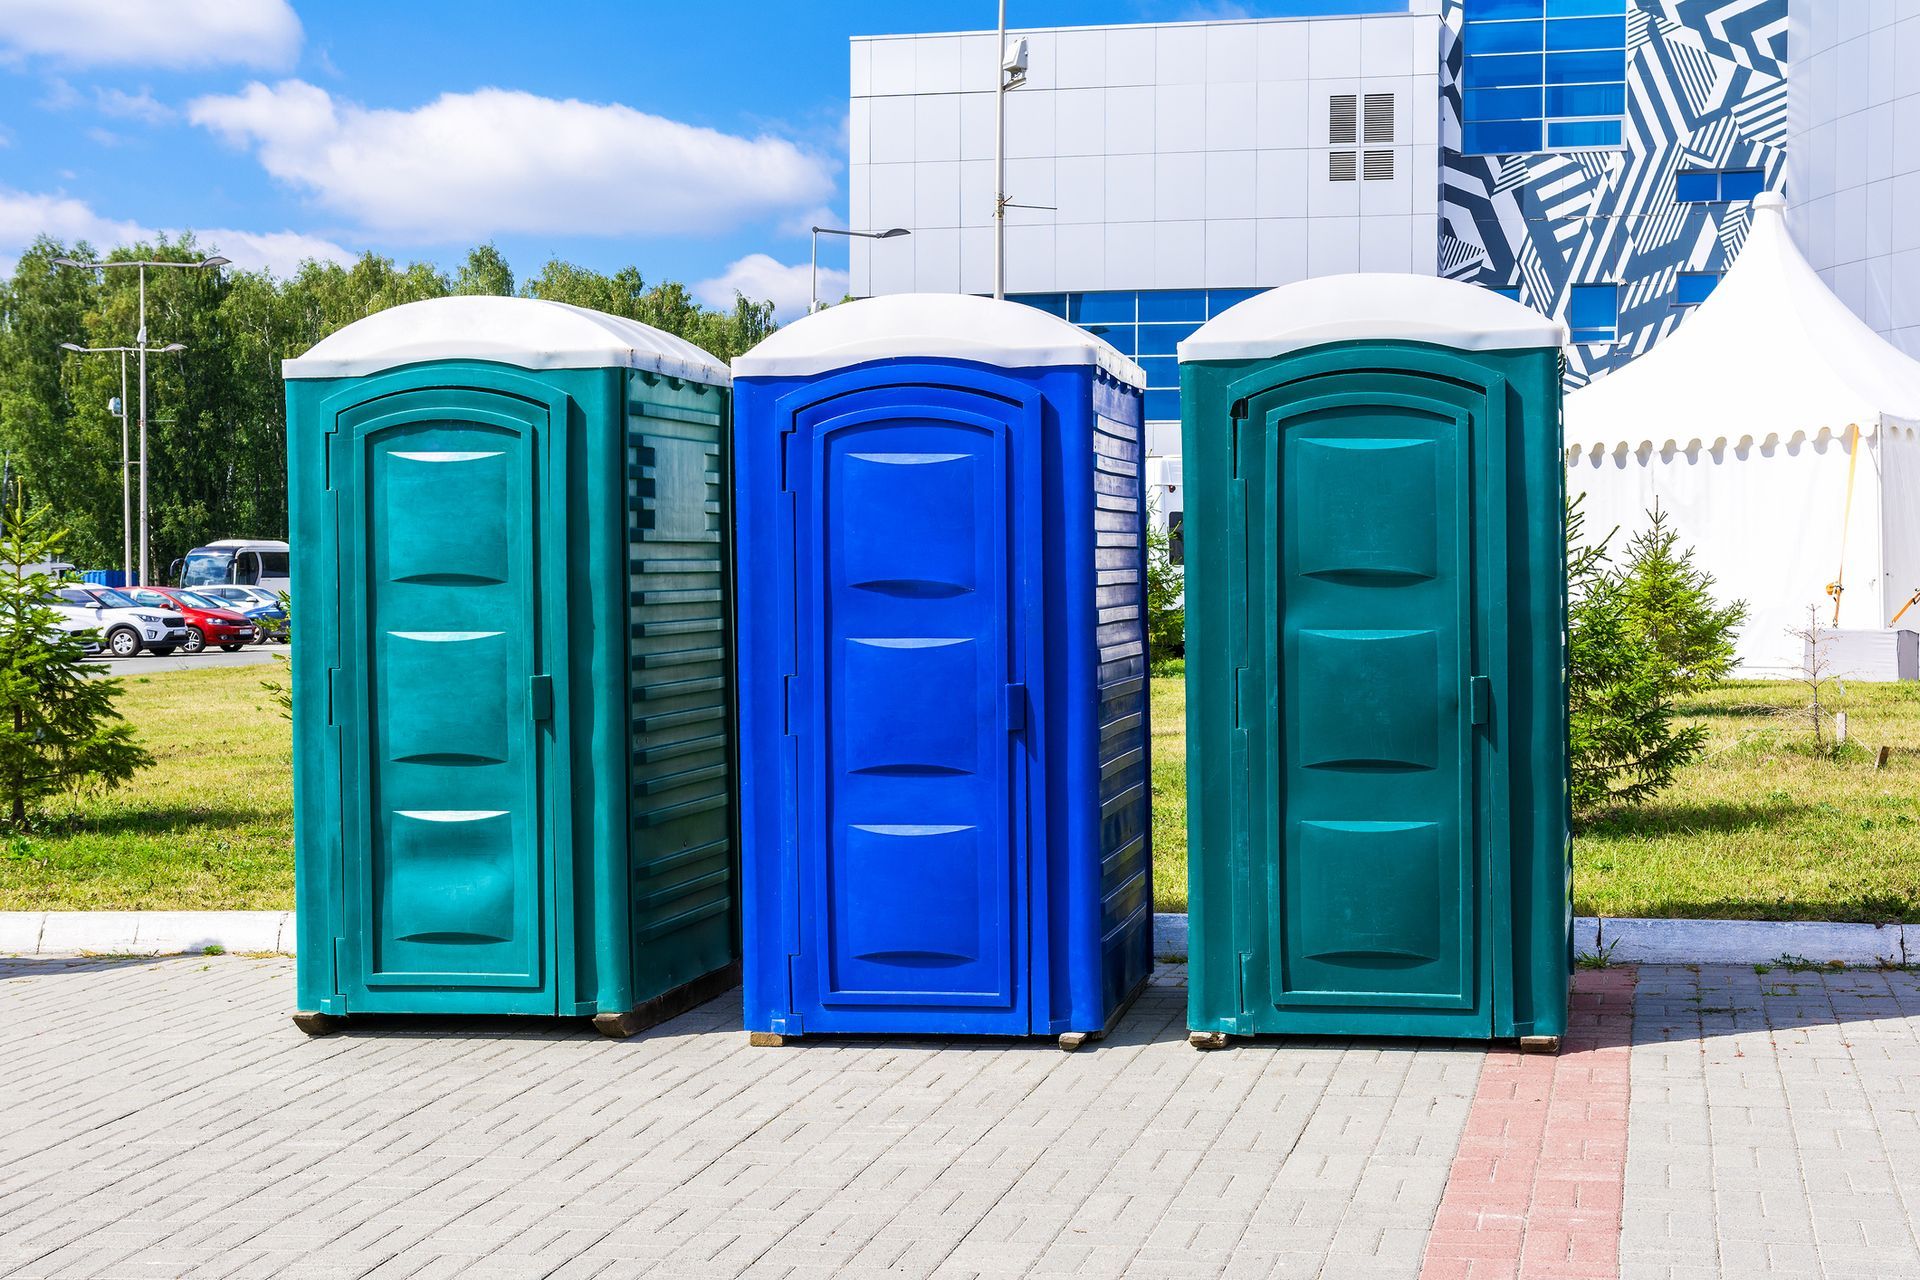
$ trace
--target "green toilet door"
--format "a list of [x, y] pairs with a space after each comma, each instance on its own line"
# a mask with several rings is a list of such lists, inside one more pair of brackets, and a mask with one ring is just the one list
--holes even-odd
[[548, 479], [550, 406], [494, 392], [440, 388], [385, 396], [342, 413], [332, 446], [332, 485], [339, 491], [342, 665], [334, 689], [345, 785], [344, 923], [339, 981], [353, 1011], [555, 1013], [552, 839], [541, 783], [553, 697], [542, 655], [562, 651], [539, 605], [544, 559], [542, 483]]
[[1266, 965], [1244, 988], [1254, 1031], [1490, 1035], [1490, 966], [1479, 932], [1490, 886], [1477, 810], [1483, 797], [1481, 727], [1487, 711], [1488, 602], [1477, 599], [1478, 564], [1505, 532], [1477, 520], [1480, 494], [1499, 491], [1500, 450], [1483, 446], [1503, 438], [1499, 405], [1455, 382], [1411, 371], [1334, 372], [1350, 362], [1251, 397], [1238, 444], [1240, 475], [1251, 478], [1241, 513], [1248, 521], [1251, 690], [1258, 698], [1249, 741], [1252, 894], [1263, 918], [1248, 922], [1249, 951]]

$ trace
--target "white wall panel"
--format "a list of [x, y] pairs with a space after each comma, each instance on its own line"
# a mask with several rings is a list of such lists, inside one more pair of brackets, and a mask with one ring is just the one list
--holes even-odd
[[1256, 280], [1260, 286], [1273, 287], [1307, 278], [1307, 221], [1303, 218], [1263, 219], [1257, 223], [1257, 247]]
[[1156, 84], [1156, 41], [1154, 29], [1146, 27], [1106, 29], [1106, 81], [1109, 86], [1146, 86]]
[[876, 227], [905, 227], [912, 230], [916, 221], [916, 197], [915, 166], [910, 164], [876, 164], [868, 167], [869, 190], [868, 217], [870, 225]]
[[1207, 44], [1205, 27], [1195, 24], [1186, 24], [1155, 28], [1155, 83], [1162, 85], [1199, 85], [1207, 81]]
[[1104, 220], [1106, 213], [1106, 181], [1107, 157], [1096, 156], [1064, 156], [1057, 161], [1053, 201], [1057, 209], [1056, 221], [1060, 224], [1097, 224]]
[[1300, 22], [1260, 24], [1257, 30], [1257, 78], [1263, 82], [1309, 79], [1310, 75], [1310, 31], [1312, 24]]
[[1255, 29], [1251, 24], [1221, 23], [1205, 26], [1206, 46], [1206, 81], [1211, 84], [1251, 82], [1257, 79], [1258, 56], [1258, 42], [1253, 34]]
[[1209, 219], [1251, 219], [1259, 213], [1256, 188], [1256, 153], [1252, 151], [1216, 151], [1204, 155], [1206, 195], [1203, 215]]
[[961, 158], [960, 94], [947, 93], [921, 96], [914, 100], [914, 152], [909, 158], [922, 163], [955, 161]]
[[1206, 154], [1199, 151], [1182, 152], [1156, 156], [1154, 217], [1160, 221], [1199, 219], [1206, 215]]
[[870, 99], [868, 127], [869, 139], [868, 157], [871, 163], [907, 163], [913, 161], [916, 136], [916, 100], [909, 96]]
[[941, 292], [957, 292], [961, 289], [960, 266], [960, 231], [955, 228], [927, 228], [916, 231], [911, 238], [915, 260], [915, 285], [920, 291]]
[[1105, 31], [1099, 28], [1076, 29], [1057, 32], [1054, 45], [1057, 58], [1056, 81], [1060, 88], [1085, 88], [1104, 87], [1107, 82], [1107, 43]]
[[1244, 287], [1247, 281], [1257, 279], [1257, 223], [1252, 219], [1210, 219], [1205, 224], [1204, 236], [1205, 244], [1204, 282], [1209, 287], [1225, 288]]
[[1292, 218], [1305, 217], [1308, 211], [1307, 193], [1309, 166], [1313, 153], [1303, 149], [1281, 151], [1262, 151], [1257, 153], [1256, 172], [1256, 215], [1264, 219], [1277, 217]]
[[1062, 156], [1102, 156], [1107, 150], [1107, 91], [1098, 87], [1058, 91], [1055, 95], [1055, 154]]
[[1158, 85], [1155, 97], [1155, 149], [1161, 153], [1202, 150], [1205, 142], [1205, 85], [1184, 84]]
[[1310, 82], [1302, 80], [1262, 82], [1257, 86], [1255, 144], [1259, 148], [1302, 148], [1312, 145], [1312, 113], [1310, 109]]
[[1129, 222], [1108, 222], [1105, 226], [1105, 273], [1108, 289], [1138, 289], [1155, 287], [1155, 224], [1149, 221]]
[[914, 52], [914, 77], [913, 92], [920, 94], [959, 93], [965, 86], [962, 79], [961, 42], [959, 36], [925, 36], [907, 42]]
[[1205, 222], [1195, 221], [1162, 221], [1154, 223], [1154, 279], [1152, 287], [1159, 288], [1193, 287], [1195, 283], [1203, 280], [1205, 268]]
[[1210, 85], [1206, 86], [1204, 146], [1210, 151], [1250, 149], [1256, 145], [1256, 91], [1252, 81]]

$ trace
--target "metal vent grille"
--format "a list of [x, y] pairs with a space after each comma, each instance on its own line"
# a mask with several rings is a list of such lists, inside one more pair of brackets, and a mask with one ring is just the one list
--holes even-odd
[[1352, 182], [1356, 180], [1356, 170], [1357, 154], [1352, 151], [1335, 151], [1329, 153], [1329, 180], [1333, 182]]
[[1329, 102], [1329, 143], [1333, 145], [1352, 145], [1358, 141], [1357, 130], [1358, 96], [1352, 94], [1330, 95]]
[[1391, 181], [1394, 176], [1394, 152], [1390, 150], [1366, 150], [1363, 159], [1363, 175], [1365, 181]]
[[1364, 96], [1364, 141], [1369, 144], [1380, 143], [1391, 143], [1395, 140], [1394, 129], [1395, 95], [1391, 93], [1371, 93]]

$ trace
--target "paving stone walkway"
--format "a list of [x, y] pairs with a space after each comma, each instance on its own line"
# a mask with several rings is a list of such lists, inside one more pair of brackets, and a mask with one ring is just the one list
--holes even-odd
[[[625, 1043], [603, 1040], [579, 1024], [379, 1019], [313, 1042], [290, 1027], [290, 961], [195, 957], [160, 960], [0, 961], [0, 1276], [178, 1277], [1070, 1276], [1414, 1277], [1446, 1260], [1450, 1212], [1475, 1208], [1461, 1166], [1495, 1149], [1529, 1167], [1517, 1230], [1493, 1203], [1478, 1208], [1513, 1248], [1468, 1274], [1559, 1277], [1611, 1270], [1628, 1277], [1920, 1277], [1920, 980], [1907, 973], [1652, 969], [1583, 976], [1586, 1043], [1554, 1062], [1464, 1044], [1285, 1041], [1198, 1054], [1184, 1043], [1184, 971], [1167, 967], [1111, 1040], [1070, 1056], [1045, 1043], [841, 1041], [751, 1050], [730, 996]], [[1624, 1168], [1606, 1128], [1621, 1074], [1630, 1075]], [[1625, 1177], [1618, 1213], [1578, 1191]], [[1616, 1232], [1576, 1247], [1567, 1224]]]

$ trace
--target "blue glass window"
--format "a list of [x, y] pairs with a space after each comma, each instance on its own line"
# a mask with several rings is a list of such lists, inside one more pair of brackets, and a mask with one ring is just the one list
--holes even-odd
[[1618, 284], [1587, 284], [1571, 286], [1568, 317], [1573, 341], [1577, 343], [1610, 343], [1618, 337]]
[[1490, 291], [1515, 302], [1520, 301], [1520, 288], [1517, 284], [1507, 286], [1487, 286]]
[[1624, 17], [1614, 18], [1598, 18], [1552, 21], [1545, 24], [1548, 50], [1616, 50], [1626, 48], [1626, 27]]
[[1066, 294], [1040, 294], [1008, 295], [1008, 299], [1043, 311], [1064, 319], [1067, 314], [1067, 305]]
[[1216, 316], [1236, 305], [1260, 294], [1266, 290], [1254, 289], [1216, 289], [1208, 291], [1208, 312], [1209, 318]]
[[1712, 293], [1720, 281], [1720, 273], [1710, 272], [1680, 273], [1678, 279], [1675, 306], [1693, 306], [1705, 301]]
[[1146, 374], [1149, 387], [1177, 387], [1180, 379], [1177, 357], [1169, 356], [1140, 356], [1137, 361]]
[[1180, 416], [1180, 405], [1178, 388], [1172, 389], [1150, 389], [1145, 393], [1144, 404], [1144, 415], [1147, 420], [1177, 420]]
[[1463, 147], [1467, 154], [1506, 154], [1538, 152], [1542, 149], [1542, 122], [1536, 119], [1523, 121], [1503, 121], [1469, 122], [1463, 128]]
[[1553, 121], [1548, 125], [1548, 146], [1554, 149], [1606, 147], [1617, 147], [1621, 144], [1622, 126], [1620, 119], [1601, 120]]
[[1074, 294], [1069, 297], [1069, 319], [1079, 324], [1108, 323], [1132, 323], [1135, 319], [1136, 293], [1128, 291]]
[[1626, 0], [1465, 0], [1462, 148], [1469, 154], [1525, 153], [1545, 149], [1616, 147], [1622, 145], [1627, 41]]
[[1203, 321], [1207, 319], [1205, 290], [1147, 290], [1139, 293], [1139, 320], [1143, 322], [1168, 321]]
[[1174, 355], [1177, 350], [1177, 344], [1189, 336], [1198, 328], [1199, 324], [1146, 324], [1139, 327], [1138, 352], [1142, 356]]
[[1113, 346], [1124, 355], [1131, 357], [1136, 354], [1136, 326], [1129, 324], [1118, 325], [1098, 324], [1087, 324], [1082, 326]]
[[1678, 202], [1734, 202], [1751, 200], [1765, 190], [1764, 173], [1757, 169], [1734, 170], [1687, 170], [1676, 174], [1675, 197]]

